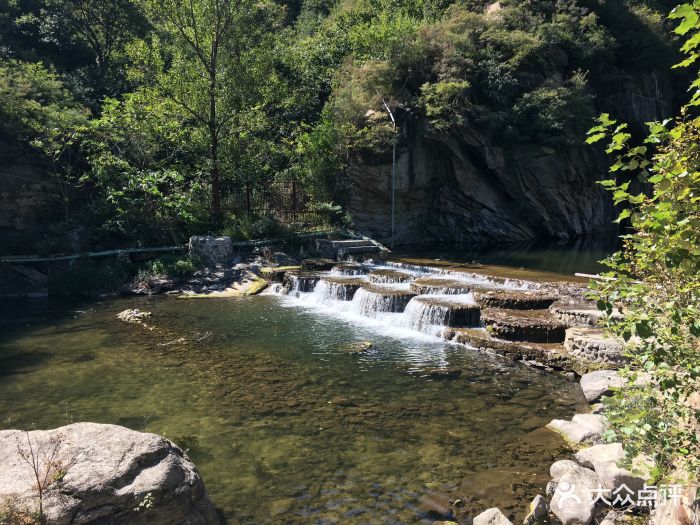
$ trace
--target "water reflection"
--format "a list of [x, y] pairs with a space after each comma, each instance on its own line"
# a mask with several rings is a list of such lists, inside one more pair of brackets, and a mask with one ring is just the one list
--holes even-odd
[[555, 242], [535, 241], [523, 243], [499, 244], [450, 244], [408, 245], [397, 247], [393, 254], [398, 257], [419, 257], [429, 259], [448, 260], [463, 263], [476, 263], [506, 266], [571, 275], [577, 272], [590, 273], [597, 273], [606, 269], [598, 262], [619, 248], [619, 239], [616, 233], [583, 237], [567, 242]]

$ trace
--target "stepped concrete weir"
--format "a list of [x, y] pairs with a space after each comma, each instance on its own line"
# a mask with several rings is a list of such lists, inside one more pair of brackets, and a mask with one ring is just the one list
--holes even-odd
[[316, 272], [295, 271], [285, 272], [285, 274], [283, 282], [287, 290], [291, 293], [308, 293], [313, 291], [317, 283], [321, 279], [322, 275]]
[[451, 295], [466, 294], [470, 292], [473, 286], [467, 282], [455, 279], [436, 277], [421, 277], [414, 280], [411, 284], [411, 290], [418, 294], [446, 294]]
[[[405, 333], [409, 337], [418, 333], [497, 352], [532, 364], [582, 373], [619, 362], [620, 352], [615, 343], [589, 327], [575, 329], [578, 323], [589, 325], [598, 315], [593, 304], [583, 302], [581, 287], [574, 283], [539, 282], [447, 270], [429, 266], [366, 260], [361, 263], [350, 261], [337, 262], [326, 259], [305, 260], [301, 270], [288, 271], [284, 278], [285, 287], [278, 292], [287, 294], [298, 304], [335, 313], [353, 322], [362, 322], [361, 317], [372, 318], [371, 326], [386, 325], [395, 334]], [[557, 299], [563, 296], [568, 303]]]
[[508, 340], [533, 342], [538, 343], [559, 343], [564, 341], [567, 325], [557, 319], [547, 310], [523, 310], [513, 311], [497, 309], [486, 309], [481, 312], [482, 319], [490, 332], [497, 337]]
[[[555, 317], [571, 326], [596, 326], [604, 316], [603, 312], [599, 310], [595, 304], [583, 302], [574, 302], [558, 301], [550, 306], [550, 310]], [[613, 312], [612, 318], [619, 321], [623, 316], [618, 312]]]
[[407, 285], [395, 284], [364, 284], [356, 293], [353, 299], [353, 303], [355, 308], [360, 314], [371, 317], [383, 312], [400, 313], [404, 311], [410, 300], [417, 296]]
[[480, 307], [475, 303], [470, 295], [460, 296], [420, 295], [412, 299], [406, 309], [406, 320], [407, 326], [422, 332], [431, 331], [433, 327], [478, 327], [480, 322]]
[[376, 269], [369, 272], [369, 279], [371, 283], [405, 283], [410, 281], [415, 277], [409, 273], [400, 270], [390, 269]]
[[344, 275], [362, 275], [367, 273], [367, 268], [363, 265], [359, 263], [353, 262], [347, 262], [337, 263], [331, 270], [331, 274]]
[[331, 300], [352, 301], [357, 291], [362, 287], [368, 284], [367, 279], [361, 277], [351, 276], [327, 276], [320, 279], [313, 291], [321, 296], [321, 300]]
[[559, 298], [554, 295], [536, 290], [475, 290], [474, 297], [477, 303], [486, 308], [495, 308], [525, 310], [546, 309]]

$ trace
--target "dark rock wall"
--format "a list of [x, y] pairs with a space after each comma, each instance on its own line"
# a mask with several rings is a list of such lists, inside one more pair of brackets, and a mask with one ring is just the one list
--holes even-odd
[[[422, 118], [408, 116], [402, 124], [406, 139], [399, 147], [396, 191], [395, 244], [422, 242], [519, 241], [534, 239], [566, 239], [611, 229], [615, 214], [609, 195], [595, 182], [608, 177], [607, 159], [600, 149], [576, 143], [554, 146], [531, 144], [504, 145], [485, 131], [468, 125], [448, 135], [436, 136], [428, 131]], [[391, 157], [380, 160], [359, 154], [351, 160], [348, 174], [350, 189], [347, 206], [359, 231], [386, 241], [390, 239], [391, 219]], [[673, 113], [672, 91], [668, 79], [654, 72], [620, 83], [618, 90], [600, 97], [598, 111], [607, 111], [614, 117], [629, 121], [640, 132], [643, 122], [667, 117]]]

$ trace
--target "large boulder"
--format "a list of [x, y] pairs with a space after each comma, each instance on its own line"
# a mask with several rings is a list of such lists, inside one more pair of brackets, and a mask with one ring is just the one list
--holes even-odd
[[16, 512], [37, 512], [39, 503], [36, 476], [42, 481], [42, 502], [44, 514], [49, 525], [103, 524], [108, 525], [218, 525], [219, 520], [196, 467], [175, 444], [155, 434], [137, 432], [120, 426], [91, 423], [78, 423], [52, 430], [27, 432], [18, 430], [0, 431], [0, 506], [11, 504]]
[[564, 525], [587, 525], [592, 521], [595, 508], [595, 492], [600, 484], [597, 474], [592, 470], [582, 467], [571, 461], [561, 461], [553, 464], [550, 471], [557, 485], [550, 503], [550, 509]]
[[512, 525], [512, 522], [497, 508], [490, 508], [476, 516], [473, 520], [473, 525]]
[[580, 384], [584, 394], [587, 400], [592, 403], [596, 402], [603, 396], [611, 393], [612, 389], [624, 387], [624, 380], [615, 370], [600, 370], [585, 374], [581, 377]]
[[594, 468], [596, 463], [618, 462], [624, 460], [625, 454], [621, 443], [604, 444], [596, 445], [579, 450], [575, 455], [576, 461], [581, 465], [588, 468]]

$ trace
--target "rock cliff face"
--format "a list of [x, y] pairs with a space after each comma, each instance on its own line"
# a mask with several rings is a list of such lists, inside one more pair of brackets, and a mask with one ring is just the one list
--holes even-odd
[[[533, 144], [505, 145], [486, 131], [467, 125], [449, 134], [439, 136], [431, 133], [422, 117], [410, 116], [403, 119], [402, 126], [404, 138], [399, 147], [396, 185], [395, 244], [416, 242], [519, 241], [541, 238], [565, 239], [609, 229], [615, 213], [608, 195], [596, 181], [607, 178], [607, 159], [600, 151], [583, 144], [548, 146]], [[347, 206], [359, 231], [384, 241], [390, 240], [392, 158], [375, 159], [358, 153], [351, 161], [348, 173], [350, 188]], [[620, 85], [620, 97], [613, 92], [604, 98], [598, 111], [607, 111], [640, 127], [641, 123], [672, 114], [671, 88], [667, 79], [650, 74], [633, 84]]]
[[219, 520], [196, 467], [174, 443], [156, 435], [137, 432], [119, 426], [90, 423], [78, 423], [53, 430], [25, 432], [16, 430], [0, 431], [0, 514], [10, 516], [10, 523], [23, 523], [22, 516], [37, 511], [39, 506], [38, 478], [42, 486], [43, 512], [48, 525], [102, 524], [107, 525], [211, 525], [218, 524]]
[[[420, 136], [399, 156], [396, 183], [395, 240], [396, 244], [430, 241], [519, 241], [537, 238], [566, 238], [607, 229], [613, 218], [613, 208], [603, 189], [594, 183], [606, 173], [604, 159], [583, 147], [568, 147], [554, 148], [531, 146], [504, 148], [480, 142], [474, 137], [452, 135], [441, 139], [428, 136]], [[385, 241], [390, 237], [392, 164], [371, 165], [358, 158], [349, 171], [353, 189], [349, 204], [356, 228]]]

